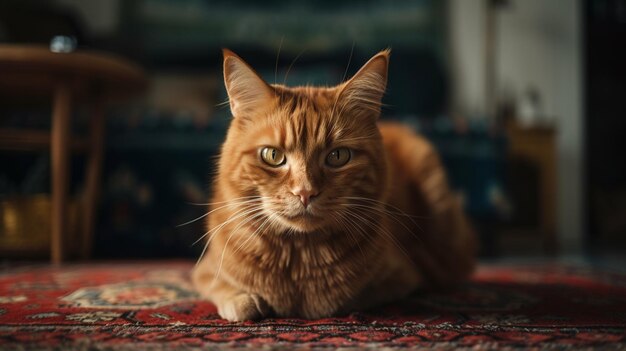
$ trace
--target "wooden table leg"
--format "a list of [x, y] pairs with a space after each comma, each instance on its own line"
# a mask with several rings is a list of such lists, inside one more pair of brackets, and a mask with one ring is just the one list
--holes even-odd
[[93, 103], [90, 116], [91, 120], [90, 143], [86, 171], [86, 181], [84, 203], [83, 237], [81, 255], [83, 259], [89, 258], [91, 254], [95, 224], [96, 220], [97, 206], [100, 193], [100, 182], [102, 169], [105, 128], [104, 103], [101, 98], [97, 98]]
[[72, 94], [69, 83], [65, 82], [58, 85], [55, 90], [53, 100], [53, 105], [51, 139], [52, 181], [51, 248], [51, 259], [53, 263], [60, 263], [64, 257], [64, 242], [63, 238], [67, 233], [68, 225], [68, 202], [69, 168], [70, 160], [68, 147], [71, 136], [71, 114]]

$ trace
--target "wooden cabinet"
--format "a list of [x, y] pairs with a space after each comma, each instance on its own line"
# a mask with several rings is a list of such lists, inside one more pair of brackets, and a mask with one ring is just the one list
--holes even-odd
[[[555, 252], [556, 248], [556, 195], [557, 189], [556, 130], [552, 127], [539, 126], [525, 127], [511, 122], [507, 128], [507, 132], [509, 140], [509, 165], [521, 162], [531, 166], [535, 171], [536, 179], [526, 179], [518, 174], [509, 174], [509, 179], [514, 179], [518, 186], [526, 182], [533, 182], [536, 186], [536, 199], [535, 203], [513, 204], [513, 206], [536, 206], [536, 208], [526, 209], [537, 213], [535, 227], [524, 228], [524, 232], [533, 233], [535, 238], [527, 238], [534, 241], [540, 235], [541, 245], [544, 252], [551, 253]], [[516, 167], [509, 167], [509, 173], [514, 172]]]

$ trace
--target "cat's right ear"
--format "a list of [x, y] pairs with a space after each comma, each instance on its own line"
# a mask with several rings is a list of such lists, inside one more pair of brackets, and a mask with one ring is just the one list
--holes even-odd
[[245, 62], [241, 58], [231, 51], [227, 49], [223, 49], [224, 63], [223, 62], [224, 76], [224, 80], [229, 99], [232, 114], [236, 118], [248, 116], [266, 108], [271, 105], [275, 95], [273, 88], [268, 84]]

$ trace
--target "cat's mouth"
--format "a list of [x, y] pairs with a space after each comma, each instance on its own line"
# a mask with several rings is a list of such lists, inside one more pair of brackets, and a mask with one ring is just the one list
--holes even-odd
[[284, 215], [287, 219], [292, 220], [311, 220], [318, 219], [322, 218], [307, 211], [306, 211], [303, 212], [298, 214], [292, 215]]
[[319, 216], [313, 214], [308, 211], [303, 212], [298, 214], [292, 215], [284, 214], [282, 216], [285, 222], [291, 227], [299, 231], [305, 232], [309, 232], [319, 228], [323, 223], [323, 218]]

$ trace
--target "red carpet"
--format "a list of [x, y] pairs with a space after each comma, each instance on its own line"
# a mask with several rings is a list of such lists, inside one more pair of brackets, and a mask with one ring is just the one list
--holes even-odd
[[99, 349], [184, 349], [189, 348], [228, 349], [248, 346], [267, 349], [295, 348], [306, 349], [323, 349], [340, 346], [349, 349], [407, 348], [412, 349], [436, 347], [442, 349], [465, 347], [476, 349], [531, 347], [538, 349], [562, 349], [595, 347], [607, 349], [626, 348], [626, 275], [578, 267], [554, 266], [482, 266], [472, 282], [452, 292], [417, 292], [409, 299], [375, 311], [322, 320], [270, 319], [255, 323], [235, 324], [219, 319], [214, 306], [197, 298], [188, 283], [189, 263], [165, 263], [69, 265], [58, 268], [36, 266], [4, 268], [0, 276], [0, 348]]

